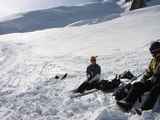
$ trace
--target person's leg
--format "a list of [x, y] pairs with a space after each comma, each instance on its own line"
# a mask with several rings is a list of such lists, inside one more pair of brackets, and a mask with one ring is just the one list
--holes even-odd
[[99, 81], [97, 80], [91, 82], [90, 81], [86, 81], [81, 84], [76, 91], [77, 92], [83, 93], [85, 90], [97, 89], [99, 85]]
[[105, 92], [106, 92], [111, 89], [113, 89], [113, 83], [112, 85], [111, 81], [106, 80], [102, 80], [99, 82], [99, 86], [98, 87], [100, 88], [96, 88]]
[[145, 92], [149, 91], [152, 87], [152, 85], [151, 81], [147, 80], [149, 81], [144, 82], [140, 82], [134, 83], [126, 98], [125, 99], [126, 101], [134, 104], [137, 100], [138, 98], [142, 96]]
[[101, 83], [100, 80], [96, 80], [92, 82], [91, 82], [89, 87], [88, 90], [94, 89], [98, 89], [99, 91], [100, 83]]
[[149, 94], [146, 99], [142, 105], [142, 108], [141, 106], [142, 110], [149, 110], [153, 108], [155, 104], [160, 93], [160, 85], [157, 85], [155, 86], [151, 89]]
[[86, 80], [85, 82], [84, 82], [77, 88], [75, 92], [79, 92], [82, 93], [88, 88], [89, 84]]
[[131, 88], [126, 98], [122, 99], [124, 100], [117, 101], [118, 106], [119, 105], [127, 111], [130, 110], [139, 97], [141, 97], [142, 94], [144, 94], [144, 92], [149, 91], [151, 89], [152, 85], [150, 81], [146, 81], [145, 83], [139, 82], [134, 83]]

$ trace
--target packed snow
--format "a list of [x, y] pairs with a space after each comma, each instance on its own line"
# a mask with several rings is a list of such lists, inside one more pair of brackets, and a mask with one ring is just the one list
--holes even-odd
[[[109, 79], [117, 73], [121, 73], [126, 70], [131, 70], [135, 75], [139, 75], [140, 73], [144, 72], [151, 57], [148, 48], [151, 42], [160, 38], [160, 5], [150, 7], [126, 13], [122, 16], [112, 20], [101, 23], [88, 26], [87, 25], [74, 27], [55, 28], [39, 31], [24, 33], [18, 33], [3, 35], [0, 36], [0, 94], [0, 119], [3, 120], [79, 120], [144, 120], [160, 119], [159, 109], [158, 108], [153, 111], [145, 111], [142, 116], [133, 115], [121, 112], [116, 106], [114, 98], [110, 92], [106, 94], [99, 91], [89, 95], [74, 99], [70, 99], [70, 91], [79, 86], [86, 79], [85, 72], [86, 68], [89, 63], [89, 58], [92, 54], [98, 56], [97, 62], [102, 66], [102, 78]], [[66, 72], [68, 75], [65, 80], [55, 79], [55, 75], [63, 76]]]

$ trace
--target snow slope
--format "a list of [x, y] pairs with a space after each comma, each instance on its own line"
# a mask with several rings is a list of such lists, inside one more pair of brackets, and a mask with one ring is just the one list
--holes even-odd
[[[112, 76], [116, 73], [120, 73], [129, 68], [136, 76], [144, 71], [151, 57], [148, 50], [151, 41], [155, 40], [160, 38], [160, 5], [139, 10], [128, 13], [123, 16], [113, 20], [99, 24], [89, 26], [77, 27], [70, 27], [50, 29], [46, 30], [27, 33], [19, 33], [4, 35], [0, 35], [0, 57], [1, 55], [0, 64], [1, 64], [0, 71], [0, 120], [69, 120], [128, 120], [139, 119], [139, 116], [130, 116], [119, 111], [111, 94], [105, 94], [100, 91], [90, 95], [81, 98], [73, 99], [69, 99], [69, 91], [75, 88], [85, 80], [85, 71], [86, 67], [89, 63], [88, 58], [92, 55], [98, 55], [98, 63], [102, 66], [103, 76], [106, 79]], [[57, 74], [61, 76], [66, 72], [70, 75], [63, 81], [54, 79]], [[148, 112], [158, 119], [160, 119], [158, 112]], [[146, 117], [145, 112], [142, 117]]]
[[52, 8], [62, 6], [71, 6], [82, 5], [95, 2], [100, 2], [103, 0], [33, 0], [35, 1], [31, 0], [13, 0], [15, 1], [7, 0], [1, 0], [0, 3], [0, 17], [4, 17], [14, 14], [22, 12], [24, 13], [25, 12], [33, 11], [37, 10], [44, 9]]
[[[124, 11], [117, 3], [116, 5], [117, 0], [109, 0], [105, 2], [95, 2], [88, 4], [77, 6], [63, 6], [49, 9], [43, 10], [34, 11], [26, 13], [14, 15], [19, 17], [15, 18], [17, 19], [13, 19], [2, 21], [0, 23], [0, 33], [1, 35], [4, 34], [24, 32], [29, 32], [38, 30], [42, 30], [50, 28], [54, 28], [63, 27], [72, 23], [82, 20], [87, 20], [96, 18], [101, 17], [107, 16], [111, 16], [113, 14], [117, 14], [116, 17], [119, 17], [120, 13], [121, 13]], [[114, 18], [112, 18], [110, 17], [109, 20]]]
[[159, 5], [160, 4], [160, 0], [146, 0], [147, 2], [146, 6], [147, 5], [148, 6], [152, 6]]

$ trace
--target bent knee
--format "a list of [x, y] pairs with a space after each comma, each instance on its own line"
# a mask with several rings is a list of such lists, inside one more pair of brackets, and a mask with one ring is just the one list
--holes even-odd
[[144, 83], [140, 82], [135, 82], [133, 85], [133, 87], [138, 88], [140, 88], [144, 86]]

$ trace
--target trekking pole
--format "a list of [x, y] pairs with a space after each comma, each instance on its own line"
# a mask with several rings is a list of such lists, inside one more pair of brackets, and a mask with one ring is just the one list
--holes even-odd
[[132, 78], [131, 81], [132, 83], [135, 79], [136, 80], [143, 75], [144, 75], [145, 72], [144, 72], [140, 74], [139, 75]]

